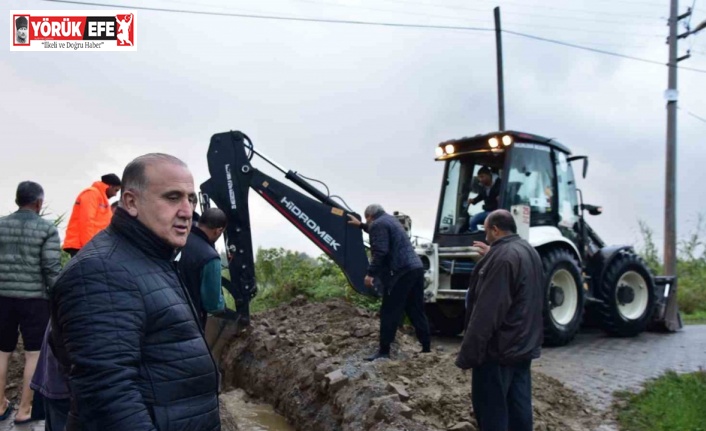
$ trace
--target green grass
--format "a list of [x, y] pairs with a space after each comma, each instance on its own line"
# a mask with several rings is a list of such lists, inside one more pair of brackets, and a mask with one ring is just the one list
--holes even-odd
[[618, 400], [618, 422], [622, 431], [706, 431], [706, 373], [702, 370], [694, 373], [680, 375], [670, 370], [662, 376], [647, 383], [642, 391], [637, 394], [626, 392], [615, 393]]
[[706, 311], [698, 311], [691, 314], [683, 314], [682, 316], [684, 324], [688, 324], [692, 325], [699, 324], [706, 324]]

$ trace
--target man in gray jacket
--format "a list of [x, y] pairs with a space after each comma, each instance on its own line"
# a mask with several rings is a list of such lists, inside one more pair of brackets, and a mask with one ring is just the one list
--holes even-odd
[[485, 220], [486, 239], [491, 246], [488, 252], [476, 266], [472, 274], [467, 298], [466, 329], [456, 364], [461, 369], [473, 369], [472, 382], [472, 405], [481, 431], [532, 431], [531, 376], [531, 361], [539, 357], [543, 338], [542, 313], [544, 288], [542, 262], [536, 250], [528, 243], [518, 236], [515, 221], [507, 210], [495, 210]]
[[6, 378], [10, 356], [17, 346], [19, 333], [21, 333], [25, 351], [24, 383], [21, 400], [15, 420], [16, 425], [30, 421], [33, 391], [29, 387], [30, 381], [35, 370], [44, 332], [49, 318], [48, 292], [60, 270], [60, 239], [56, 228], [52, 223], [40, 217], [45, 192], [39, 184], [27, 180], [18, 185], [16, 199], [19, 210], [11, 215], [0, 218], [0, 421], [7, 419], [11, 415], [13, 407], [5, 395]]

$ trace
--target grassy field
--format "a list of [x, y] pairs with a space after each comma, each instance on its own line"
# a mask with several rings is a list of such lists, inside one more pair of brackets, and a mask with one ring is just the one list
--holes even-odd
[[706, 324], [706, 311], [698, 311], [691, 314], [683, 314], [682, 316], [684, 324], [694, 325], [695, 324]]
[[702, 371], [679, 375], [671, 371], [656, 379], [647, 383], [643, 391], [637, 394], [622, 392], [616, 394], [618, 422], [622, 431], [706, 431], [706, 372]]

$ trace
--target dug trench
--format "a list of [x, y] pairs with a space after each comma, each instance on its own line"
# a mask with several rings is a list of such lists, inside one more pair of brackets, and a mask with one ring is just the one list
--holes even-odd
[[[471, 407], [470, 388], [470, 373], [465, 373], [454, 366], [455, 352], [443, 347], [435, 348], [432, 353], [419, 354], [420, 347], [410, 331], [399, 331], [392, 352], [392, 359], [368, 363], [363, 359], [377, 348], [378, 320], [375, 314], [338, 299], [322, 303], [308, 303], [304, 298], [297, 298], [292, 303], [255, 315], [249, 329], [228, 338], [218, 356], [223, 371], [225, 398], [234, 387], [245, 391], [249, 396], [271, 404], [297, 430], [316, 431], [477, 430]], [[554, 379], [534, 370], [533, 375], [533, 404], [536, 430], [594, 430], [602, 423], [602, 414], [592, 408], [578, 395]]]

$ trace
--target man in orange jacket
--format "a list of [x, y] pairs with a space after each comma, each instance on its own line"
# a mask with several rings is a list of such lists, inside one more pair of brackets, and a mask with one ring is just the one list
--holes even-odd
[[69, 222], [63, 247], [72, 257], [86, 244], [90, 241], [93, 236], [108, 226], [111, 220], [112, 214], [109, 199], [116, 196], [121, 187], [121, 180], [117, 175], [113, 174], [102, 175], [101, 180], [94, 182], [92, 186], [82, 191], [76, 199]]

